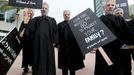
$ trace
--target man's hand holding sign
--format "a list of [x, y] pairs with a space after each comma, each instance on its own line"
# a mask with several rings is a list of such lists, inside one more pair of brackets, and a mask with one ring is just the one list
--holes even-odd
[[91, 10], [91, 9], [88, 8], [88, 9], [84, 11], [75, 17], [70, 20], [69, 23], [71, 29], [81, 49], [84, 55], [85, 54], [89, 52], [94, 48], [98, 48], [98, 49], [106, 61], [108, 65], [112, 65], [113, 64], [109, 57], [107, 55], [104, 51], [101, 46], [102, 46], [109, 43], [110, 42], [116, 39], [116, 38], [108, 28], [101, 22]]

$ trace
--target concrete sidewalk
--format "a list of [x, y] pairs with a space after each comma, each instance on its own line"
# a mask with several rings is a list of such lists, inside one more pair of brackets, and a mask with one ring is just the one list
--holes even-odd
[[[85, 68], [82, 69], [77, 71], [76, 74], [77, 75], [94, 75], [94, 71], [95, 59], [95, 54], [89, 53], [86, 55], [86, 58], [84, 62], [85, 62]], [[23, 69], [21, 68], [22, 56], [21, 51], [20, 53], [12, 66], [8, 72], [7, 75], [22, 75]], [[62, 75], [61, 70], [57, 68], [57, 51], [55, 48], [55, 54], [56, 58], [55, 56], [56, 60], [56, 75]], [[30, 70], [27, 75], [32, 75], [32, 71]], [[131, 75], [134, 75], [134, 70], [133, 68], [132, 71], [133, 74]], [[131, 64], [133, 64], [132, 67], [134, 67], [134, 63]]]

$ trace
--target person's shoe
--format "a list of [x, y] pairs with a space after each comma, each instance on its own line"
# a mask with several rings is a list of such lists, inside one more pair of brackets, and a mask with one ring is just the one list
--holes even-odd
[[24, 68], [24, 73], [27, 73], [29, 69], [30, 68]]
[[26, 73], [24, 72], [22, 72], [22, 75], [26, 75]]

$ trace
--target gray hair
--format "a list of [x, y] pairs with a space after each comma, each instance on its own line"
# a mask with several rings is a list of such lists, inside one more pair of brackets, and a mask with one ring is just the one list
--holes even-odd
[[114, 2], [112, 3], [116, 4], [116, 0], [104, 0], [102, 3], [103, 7], [109, 2]]
[[117, 12], [121, 12], [124, 13], [124, 10], [121, 8], [116, 8], [113, 12], [114, 16]]
[[47, 5], [49, 9], [49, 4], [47, 2], [43, 2], [43, 5]]
[[70, 10], [66, 9], [63, 11], [63, 15], [66, 11], [70, 13]]

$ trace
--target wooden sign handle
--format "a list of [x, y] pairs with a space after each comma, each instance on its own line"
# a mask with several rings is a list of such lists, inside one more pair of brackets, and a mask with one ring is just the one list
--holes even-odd
[[98, 49], [105, 60], [109, 66], [113, 65], [113, 63], [108, 56], [102, 47], [99, 47]]

